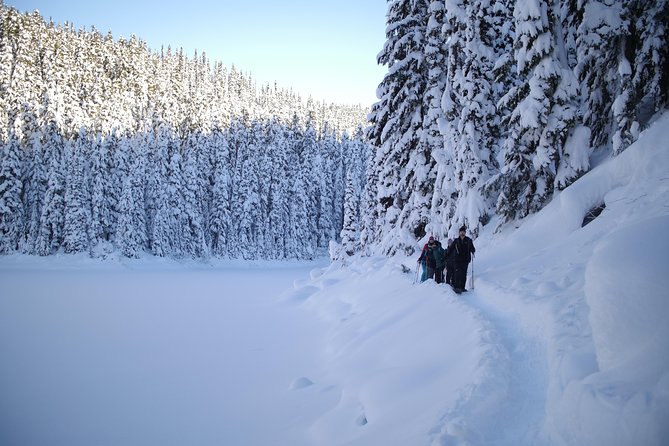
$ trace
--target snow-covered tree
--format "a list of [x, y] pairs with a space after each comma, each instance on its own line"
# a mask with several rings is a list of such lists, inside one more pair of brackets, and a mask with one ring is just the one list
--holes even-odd
[[609, 146], [613, 132], [613, 103], [616, 97], [619, 84], [619, 77], [618, 72], [622, 60], [620, 50], [626, 25], [623, 19], [622, 0], [585, 0], [583, 8], [583, 19], [578, 29], [577, 40], [577, 60], [576, 73], [583, 86], [584, 96], [584, 111], [583, 122], [591, 131], [592, 140], [591, 144], [594, 149], [605, 149]]
[[0, 253], [10, 253], [18, 250], [20, 238], [23, 234], [24, 216], [22, 199], [23, 191], [22, 175], [23, 155], [20, 144], [21, 134], [18, 119], [10, 129], [9, 138], [2, 148], [0, 159]]
[[392, 253], [398, 250], [413, 250], [414, 241], [423, 235], [429, 212], [429, 204], [433, 189], [431, 148], [425, 146], [418, 150], [425, 110], [423, 100], [427, 85], [426, 74], [428, 67], [425, 61], [425, 40], [428, 17], [428, 2], [419, 0], [395, 0], [388, 3], [386, 42], [378, 58], [378, 62], [388, 67], [388, 71], [377, 91], [379, 102], [373, 105], [370, 117], [371, 125], [368, 135], [370, 142], [378, 148], [373, 162], [376, 166], [377, 184], [377, 212], [379, 216], [376, 225], [384, 229], [387, 236], [381, 248], [384, 253]]
[[[132, 141], [132, 159], [129, 174], [123, 182], [119, 203], [119, 218], [117, 232], [118, 246], [123, 256], [131, 258], [138, 258], [148, 248], [148, 239], [145, 204], [145, 182], [147, 151], [150, 142], [138, 137]], [[150, 138], [148, 132], [145, 137]]]
[[117, 147], [115, 136], [111, 135], [104, 137], [100, 135], [96, 136], [92, 152], [91, 169], [91, 232], [90, 237], [92, 245], [112, 243], [116, 225], [117, 192], [114, 188], [114, 169], [113, 154]]
[[574, 104], [578, 91], [575, 80], [557, 52], [556, 42], [560, 35], [552, 3], [544, 0], [530, 0], [516, 3], [514, 14], [516, 25], [516, 59], [522, 83], [508, 94], [515, 105], [510, 120], [510, 132], [504, 147], [504, 165], [502, 169], [502, 183], [501, 194], [497, 203], [498, 210], [506, 220], [524, 217], [540, 209], [552, 197], [557, 170], [564, 152], [564, 145], [574, 125], [576, 112]]
[[203, 138], [195, 132], [189, 135], [185, 143], [183, 173], [184, 182], [182, 186], [184, 213], [184, 231], [183, 236], [188, 255], [192, 258], [206, 258], [210, 255], [205, 236], [205, 220], [203, 204], [207, 201], [201, 174], [204, 170], [203, 159], [198, 156], [198, 148], [200, 144], [204, 145]]
[[353, 255], [358, 250], [359, 230], [359, 206], [360, 206], [358, 193], [355, 186], [353, 174], [350, 170], [347, 176], [345, 197], [344, 206], [344, 219], [342, 229], [340, 234], [342, 250], [349, 256]]
[[66, 253], [72, 253], [87, 252], [91, 245], [89, 240], [91, 220], [89, 191], [87, 185], [86, 159], [89, 142], [86, 132], [82, 129], [76, 140], [66, 142], [65, 147], [66, 173], [64, 203], [64, 227], [63, 248]]
[[48, 124], [42, 140], [44, 156], [48, 164], [46, 172], [46, 187], [35, 242], [35, 253], [44, 256], [53, 254], [62, 246], [63, 236], [65, 208], [64, 204], [65, 186], [65, 179], [64, 166], [62, 161], [64, 149], [64, 144], [55, 122], [51, 119]]
[[159, 185], [155, 199], [155, 215], [150, 239], [151, 243], [151, 250], [155, 256], [183, 258], [186, 254], [181, 236], [184, 222], [183, 215], [183, 203], [181, 193], [182, 189], [181, 156], [177, 141], [170, 127], [163, 125], [157, 130], [156, 143], [157, 155], [155, 159], [159, 166], [157, 174], [157, 181]]
[[293, 168], [290, 163], [290, 145], [293, 135], [289, 128], [280, 126], [276, 120], [271, 120], [268, 126], [269, 142], [268, 151], [272, 159], [269, 181], [269, 198], [268, 232], [265, 238], [267, 247], [266, 254], [268, 258], [281, 259], [289, 257], [289, 237], [290, 205], [291, 200], [289, 179]]
[[210, 207], [208, 230], [211, 243], [211, 254], [218, 257], [228, 256], [229, 252], [229, 243], [231, 236], [231, 188], [230, 165], [230, 151], [227, 140], [218, 127], [216, 127], [211, 135], [213, 148], [212, 155], [212, 190], [211, 194], [212, 200]]

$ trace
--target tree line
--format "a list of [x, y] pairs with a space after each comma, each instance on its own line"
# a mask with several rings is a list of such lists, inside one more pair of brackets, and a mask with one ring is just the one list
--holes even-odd
[[[62, 251], [67, 253], [86, 252], [98, 257], [117, 252], [132, 258], [146, 253], [173, 258], [205, 258], [209, 256], [254, 259], [312, 258], [327, 249], [329, 240], [339, 240], [346, 215], [350, 227], [359, 220], [359, 205], [343, 205], [347, 183], [359, 198], [368, 154], [361, 126], [366, 112], [362, 107], [318, 103], [272, 85], [256, 88], [251, 77], [217, 63], [211, 64], [204, 55], [186, 58], [181, 50], [152, 53], [135, 37], [117, 40], [93, 30], [74, 30], [72, 26], [46, 23], [37, 12], [25, 15], [2, 5], [0, 20], [0, 121], [2, 152], [0, 167], [0, 251], [47, 255]], [[358, 243], [347, 237], [344, 244]]]

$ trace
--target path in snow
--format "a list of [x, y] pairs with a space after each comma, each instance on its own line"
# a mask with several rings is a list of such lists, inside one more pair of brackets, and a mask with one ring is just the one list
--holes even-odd
[[490, 322], [491, 329], [507, 354], [508, 364], [498, 365], [500, 374], [505, 374], [507, 388], [496, 390], [503, 393], [500, 397], [496, 408], [482, 418], [473, 420], [477, 428], [484, 436], [480, 444], [541, 446], [540, 432], [545, 419], [545, 407], [548, 382], [548, 367], [545, 342], [539, 331], [541, 315], [538, 311], [533, 314], [515, 312], [513, 308], [518, 302], [518, 297], [485, 280], [478, 280], [476, 288], [465, 295], [464, 300], [481, 312], [481, 317]]

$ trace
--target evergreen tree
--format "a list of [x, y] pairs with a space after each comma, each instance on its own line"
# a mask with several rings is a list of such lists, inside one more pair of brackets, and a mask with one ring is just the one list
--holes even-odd
[[[441, 166], [451, 161], [445, 157], [444, 148], [444, 138], [441, 132], [441, 128], [445, 123], [445, 115], [441, 104], [447, 81], [447, 62], [448, 54], [447, 39], [448, 35], [443, 31], [446, 23], [446, 9], [444, 0], [431, 0], [429, 4], [429, 17], [426, 29], [425, 62], [427, 66], [427, 81], [424, 107], [426, 111], [422, 125], [423, 132], [419, 142], [419, 150], [431, 157], [431, 169], [429, 181], [434, 183], [432, 195], [421, 195], [425, 201], [420, 205], [421, 213], [416, 217], [420, 220], [426, 218], [429, 222], [425, 228], [425, 232], [435, 233], [440, 232], [440, 224], [442, 220], [439, 216], [446, 206], [442, 197], [443, 170]], [[429, 208], [429, 216], [423, 215]]]
[[292, 141], [293, 135], [287, 127], [281, 127], [276, 120], [272, 120], [269, 125], [270, 140], [268, 150], [271, 155], [271, 171], [269, 179], [269, 200], [268, 233], [266, 237], [267, 249], [266, 254], [269, 258], [282, 259], [289, 257], [288, 223], [290, 216], [290, 208], [289, 204], [291, 200], [289, 179], [291, 175], [291, 168], [289, 158], [289, 145]]
[[359, 200], [355, 186], [353, 173], [350, 169], [347, 175], [345, 199], [344, 204], [344, 219], [342, 229], [340, 234], [342, 247], [345, 253], [349, 256], [353, 255], [358, 250], [359, 228]]
[[[326, 122], [321, 139], [317, 142], [318, 146], [315, 160], [315, 164], [312, 172], [318, 172], [319, 174], [313, 176], [313, 183], [316, 189], [317, 208], [316, 212], [318, 237], [317, 244], [318, 248], [323, 248], [327, 247], [330, 240], [335, 240], [336, 211], [337, 206], [336, 193], [337, 187], [339, 187], [338, 180], [339, 169], [341, 168], [340, 157], [336, 151], [340, 147], [337, 143]], [[337, 227], [341, 228], [341, 223]]]
[[97, 136], [92, 154], [91, 176], [92, 180], [91, 189], [91, 242], [93, 246], [112, 243], [116, 225], [117, 193], [114, 178], [118, 178], [114, 171], [114, 153], [118, 148], [115, 132], [105, 137]]
[[9, 138], [2, 148], [2, 154], [0, 160], [0, 254], [12, 253], [18, 249], [20, 238], [23, 234], [24, 218], [22, 198], [23, 193], [22, 172], [22, 152], [20, 146], [20, 128], [16, 128], [19, 124], [17, 119], [10, 129]]
[[65, 209], [63, 246], [66, 253], [76, 253], [88, 251], [90, 247], [89, 234], [89, 228], [91, 223], [90, 206], [90, 199], [88, 195], [86, 172], [86, 162], [88, 138], [83, 128], [75, 141], [68, 141], [65, 146], [66, 171], [64, 203]]
[[413, 237], [418, 238], [424, 233], [428, 210], [424, 205], [433, 192], [430, 179], [432, 163], [428, 147], [419, 153], [416, 149], [419, 143], [424, 114], [423, 99], [426, 89], [425, 39], [429, 6], [425, 0], [395, 0], [390, 2], [388, 7], [386, 35], [387, 40], [378, 58], [378, 62], [388, 67], [388, 71], [377, 91], [380, 101], [373, 105], [370, 117], [371, 125], [368, 135], [369, 139], [378, 149], [373, 162], [376, 166], [377, 184], [377, 212], [379, 216], [376, 225], [389, 232], [389, 241], [381, 248], [387, 253], [392, 253], [399, 249], [413, 249]]
[[619, 81], [618, 73], [623, 32], [626, 26], [623, 21], [622, 0], [585, 0], [583, 8], [583, 19], [578, 29], [577, 46], [577, 60], [576, 73], [583, 86], [585, 99], [583, 121], [586, 126], [590, 128], [592, 138], [591, 145], [596, 149], [605, 149], [610, 146], [611, 136], [614, 132], [612, 109]]
[[502, 172], [502, 190], [497, 205], [498, 211], [507, 220], [524, 217], [540, 209], [553, 194], [557, 168], [563, 155], [565, 142], [574, 125], [576, 115], [573, 103], [577, 94], [577, 87], [568, 70], [561, 65], [556, 49], [557, 32], [554, 26], [556, 22], [551, 4], [544, 0], [533, 0], [516, 4], [514, 15], [516, 22], [516, 59], [522, 82], [513, 92], [515, 106], [510, 119], [511, 130], [505, 144], [504, 165]]
[[156, 140], [157, 155], [156, 160], [159, 166], [157, 174], [157, 181], [160, 186], [157, 190], [155, 201], [156, 213], [154, 218], [151, 239], [151, 249], [154, 255], [165, 257], [183, 258], [186, 254], [181, 236], [183, 229], [181, 190], [182, 185], [181, 166], [181, 157], [177, 141], [168, 125], [161, 125], [157, 131]]
[[629, 3], [628, 7], [635, 12], [634, 16], [635, 20], [634, 28], [637, 34], [636, 49], [634, 53], [635, 69], [632, 84], [639, 110], [640, 121], [644, 126], [648, 124], [650, 117], [664, 109], [669, 101], [669, 38], [669, 0], [657, 0], [653, 2], [638, 0]]
[[63, 236], [65, 208], [64, 204], [65, 184], [64, 166], [62, 160], [64, 148], [64, 144], [54, 121], [50, 119], [43, 137], [43, 149], [48, 165], [48, 169], [46, 173], [46, 187], [43, 204], [39, 220], [39, 225], [35, 243], [35, 253], [42, 256], [53, 254], [59, 249], [63, 241]]
[[29, 122], [25, 129], [28, 134], [24, 133], [26, 169], [24, 177], [24, 205], [25, 225], [24, 234], [20, 243], [20, 248], [22, 252], [30, 254], [35, 254], [37, 237], [39, 230], [41, 214], [47, 187], [46, 167], [41, 135], [35, 118], [34, 125], [35, 123], [34, 131]]
[[198, 147], [204, 141], [195, 131], [187, 137], [184, 155], [183, 178], [184, 183], [182, 187], [185, 225], [184, 226], [184, 243], [188, 253], [191, 258], [208, 258], [209, 252], [205, 237], [205, 225], [204, 210], [202, 204], [206, 202], [206, 198], [201, 180], [203, 176], [199, 173], [204, 171], [204, 167], [201, 163], [202, 159], [198, 157]]
[[227, 256], [230, 254], [229, 247], [229, 241], [231, 237], [231, 202], [230, 153], [227, 139], [218, 128], [215, 128], [212, 134], [212, 146], [213, 144], [212, 161], [213, 168], [212, 179], [213, 183], [212, 190], [212, 202], [210, 207], [209, 224], [208, 230], [210, 235], [211, 245], [211, 252], [214, 256], [219, 257]]
[[477, 234], [482, 224], [487, 221], [492, 207], [486, 196], [485, 187], [492, 173], [496, 168], [494, 153], [496, 148], [495, 129], [497, 122], [495, 103], [494, 78], [494, 70], [497, 59], [495, 49], [495, 35], [489, 33], [488, 17], [493, 15], [493, 5], [487, 1], [473, 1], [460, 5], [459, 10], [449, 10], [453, 41], [458, 43], [453, 49], [462, 53], [449, 59], [454, 65], [448, 69], [452, 74], [452, 95], [456, 103], [451, 113], [460, 113], [457, 117], [456, 141], [452, 142], [449, 152], [453, 157], [453, 173], [455, 177], [455, 212], [450, 222], [449, 233], [454, 234], [461, 225], [465, 224], [473, 234]]
[[117, 235], [119, 249], [124, 257], [137, 258], [146, 250], [148, 243], [145, 204], [145, 187], [146, 161], [147, 155], [146, 151], [147, 143], [138, 137], [133, 140], [132, 146], [132, 159], [129, 174], [123, 182], [122, 190], [119, 203], [119, 217]]

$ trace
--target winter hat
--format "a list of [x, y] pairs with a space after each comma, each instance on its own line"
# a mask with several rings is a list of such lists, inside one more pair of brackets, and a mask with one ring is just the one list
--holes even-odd
[[433, 241], [434, 240], [434, 236], [430, 236], [429, 239], [429, 241]]

